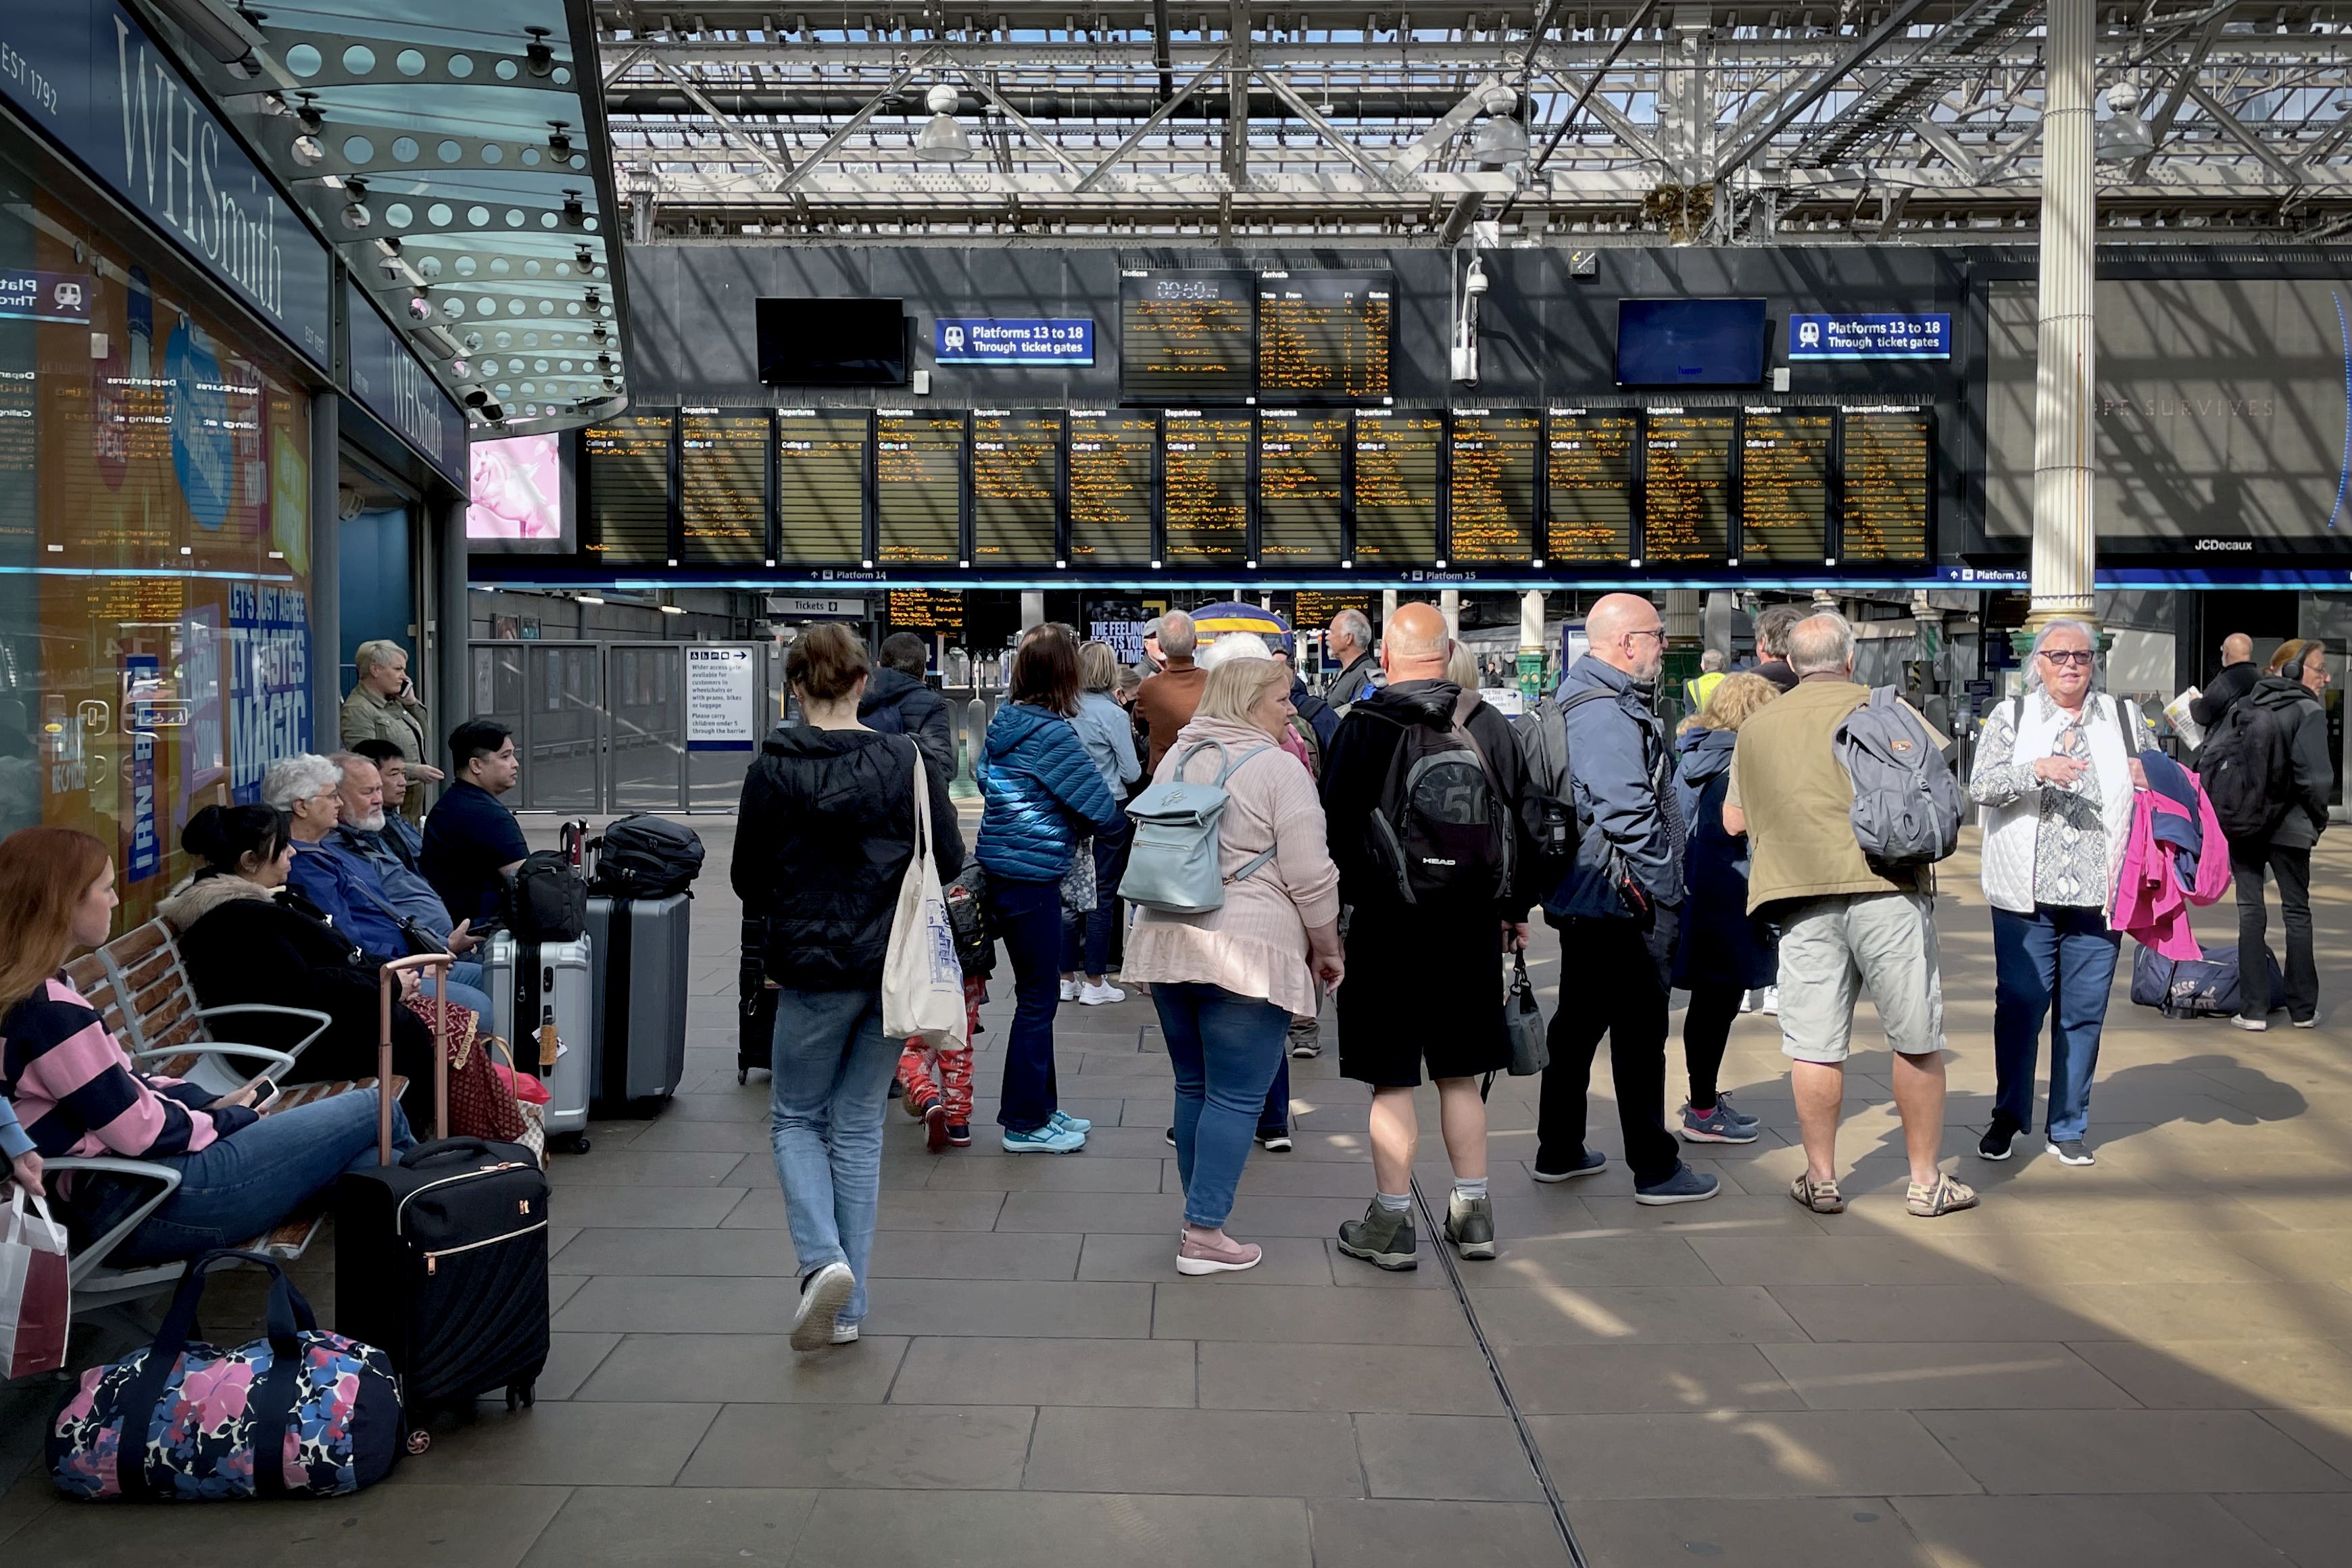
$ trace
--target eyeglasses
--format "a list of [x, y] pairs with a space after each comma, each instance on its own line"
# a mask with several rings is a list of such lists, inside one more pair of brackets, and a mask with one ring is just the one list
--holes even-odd
[[2050, 649], [2044, 648], [2040, 656], [2057, 665], [2088, 667], [2092, 663], [2095, 656], [2090, 650]]
[[1663, 641], [1664, 634], [1662, 626], [1655, 628], [1646, 628], [1632, 630], [1624, 634], [1628, 638], [1638, 637], [1656, 637]]

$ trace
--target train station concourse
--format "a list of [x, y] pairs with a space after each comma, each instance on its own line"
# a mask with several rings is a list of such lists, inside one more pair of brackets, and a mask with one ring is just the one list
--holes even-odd
[[1913, 0], [1811, 10], [1708, 0], [1366, 9], [1312, 0], [822, 11], [642, 0], [31, 0], [0, 8], [0, 1562], [58, 1568], [1116, 1563], [1790, 1568], [2339, 1567], [2352, 1551], [2352, 774], [2341, 676], [2352, 648], [2352, 5]]

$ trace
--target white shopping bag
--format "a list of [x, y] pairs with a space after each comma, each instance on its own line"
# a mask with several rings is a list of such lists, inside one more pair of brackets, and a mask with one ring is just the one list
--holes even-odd
[[955, 938], [933, 858], [926, 765], [919, 753], [914, 764], [915, 849], [900, 886], [884, 963], [881, 997], [885, 1037], [895, 1041], [919, 1038], [931, 1047], [951, 1050], [967, 1049], [965, 1003], [961, 970]]
[[69, 1256], [67, 1228], [51, 1218], [43, 1196], [11, 1185], [7, 1203], [0, 1208], [0, 1378], [18, 1378], [59, 1369], [65, 1364], [70, 1316]]

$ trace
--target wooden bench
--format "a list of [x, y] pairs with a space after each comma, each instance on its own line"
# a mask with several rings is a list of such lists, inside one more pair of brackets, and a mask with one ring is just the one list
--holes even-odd
[[[255, 1003], [205, 1007], [198, 999], [167, 924], [159, 918], [68, 963], [65, 973], [141, 1068], [195, 1084], [218, 1095], [235, 1092], [259, 1072], [277, 1078], [331, 1025], [328, 1015], [312, 1010]], [[176, 1191], [182, 1177], [175, 1167], [162, 1163], [108, 1155], [47, 1160], [49, 1172], [79, 1171], [142, 1179], [157, 1184], [123, 1220], [73, 1256], [68, 1266], [77, 1315], [155, 1295], [173, 1287], [186, 1269], [184, 1261], [114, 1268], [105, 1259]], [[309, 1028], [289, 1051], [218, 1039], [211, 1033], [214, 1021], [238, 1017], [287, 1019]], [[303, 1255], [323, 1221], [323, 1213], [293, 1217], [244, 1247], [288, 1261]], [[377, 1085], [373, 1078], [287, 1086], [267, 1115]], [[243, 1072], [230, 1064], [236, 1058], [260, 1064]], [[390, 1092], [395, 1098], [405, 1089], [406, 1080], [394, 1077]]]

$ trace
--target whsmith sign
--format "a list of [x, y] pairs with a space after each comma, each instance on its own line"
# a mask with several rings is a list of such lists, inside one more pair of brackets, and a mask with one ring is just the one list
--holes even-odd
[[320, 366], [331, 365], [329, 258], [327, 249], [134, 16], [113, 0], [6, 0], [0, 4], [0, 91], [27, 120], [145, 216]]

